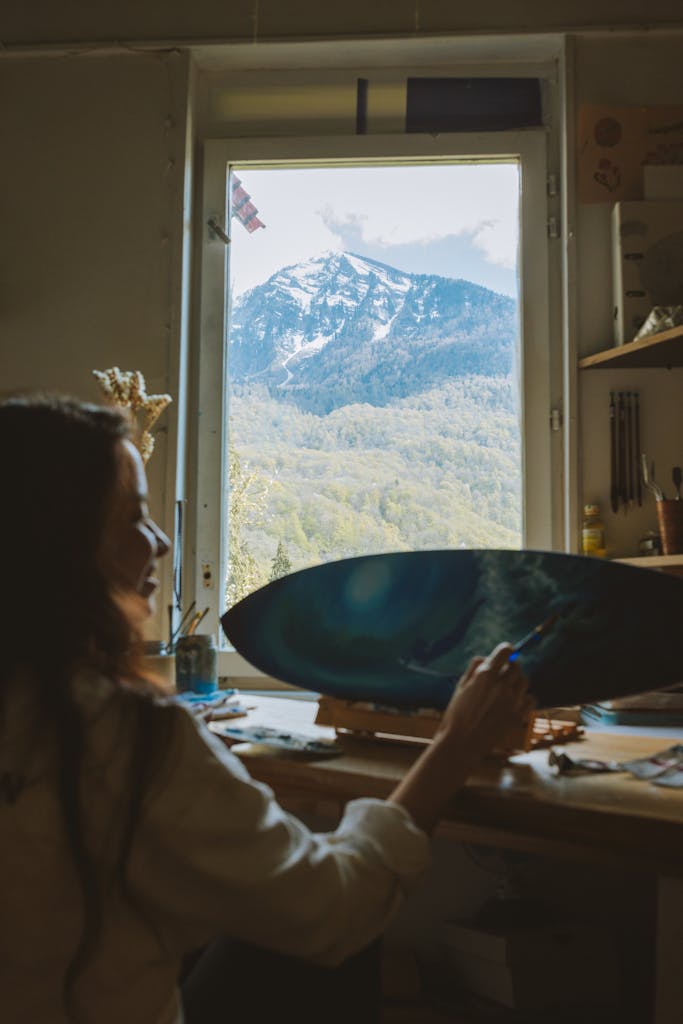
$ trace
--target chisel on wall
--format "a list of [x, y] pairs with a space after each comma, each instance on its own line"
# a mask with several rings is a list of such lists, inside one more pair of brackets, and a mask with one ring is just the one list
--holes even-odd
[[634, 392], [635, 404], [634, 414], [635, 424], [635, 457], [636, 497], [638, 506], [642, 506], [642, 478], [640, 468], [641, 447], [640, 430], [640, 419], [639, 392]]
[[619, 500], [626, 507], [628, 498], [626, 480], [626, 429], [625, 416], [624, 393], [619, 391], [617, 412], [618, 420], [618, 488]]
[[609, 414], [610, 430], [610, 471], [611, 475], [610, 492], [610, 497], [612, 512], [616, 514], [618, 510], [619, 492], [617, 477], [617, 442], [616, 409], [614, 399], [614, 392], [610, 392]]
[[635, 502], [635, 486], [634, 443], [631, 392], [626, 392], [626, 424], [627, 446], [627, 493], [629, 506]]

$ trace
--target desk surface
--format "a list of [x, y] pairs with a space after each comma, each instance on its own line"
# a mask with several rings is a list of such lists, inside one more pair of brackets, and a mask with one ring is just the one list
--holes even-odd
[[[654, 786], [624, 773], [559, 776], [548, 764], [548, 749], [516, 755], [505, 764], [487, 760], [451, 804], [438, 831], [459, 840], [612, 865], [620, 868], [683, 875], [683, 791]], [[282, 800], [288, 797], [342, 803], [359, 796], [387, 797], [421, 750], [423, 744], [342, 736], [343, 755], [329, 760], [282, 753], [249, 743], [232, 747], [255, 778], [268, 783]], [[319, 738], [334, 738], [334, 729], [314, 725], [316, 702], [274, 697], [244, 695], [244, 704], [254, 707], [247, 717], [234, 720], [234, 725], [269, 725]], [[676, 742], [676, 734], [626, 735], [589, 730], [583, 740], [561, 746], [572, 757], [624, 760], [650, 755]]]

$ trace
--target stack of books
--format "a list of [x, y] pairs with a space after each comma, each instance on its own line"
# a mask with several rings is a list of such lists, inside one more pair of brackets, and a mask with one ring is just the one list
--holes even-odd
[[683, 682], [669, 688], [582, 706], [582, 719], [589, 724], [647, 726], [664, 727], [683, 726]]

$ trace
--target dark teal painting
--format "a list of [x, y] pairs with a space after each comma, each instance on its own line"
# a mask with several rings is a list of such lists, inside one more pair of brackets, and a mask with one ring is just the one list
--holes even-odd
[[587, 557], [527, 550], [435, 550], [381, 554], [343, 559], [293, 573], [254, 592], [225, 613], [221, 621], [227, 640], [256, 668], [283, 681], [330, 696], [351, 700], [365, 700], [403, 708], [445, 708], [455, 683], [473, 655], [486, 654], [502, 640], [516, 644], [541, 625], [544, 630], [521, 649], [518, 658], [540, 707], [592, 702], [672, 685], [683, 679], [677, 643], [683, 633], [683, 580], [660, 572]]

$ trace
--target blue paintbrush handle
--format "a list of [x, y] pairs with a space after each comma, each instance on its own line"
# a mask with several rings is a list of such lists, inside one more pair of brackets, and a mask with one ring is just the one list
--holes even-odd
[[558, 614], [553, 614], [537, 626], [518, 642], [514, 645], [513, 651], [509, 657], [509, 662], [513, 662], [517, 660], [521, 652], [529, 646], [539, 641], [558, 618]]

